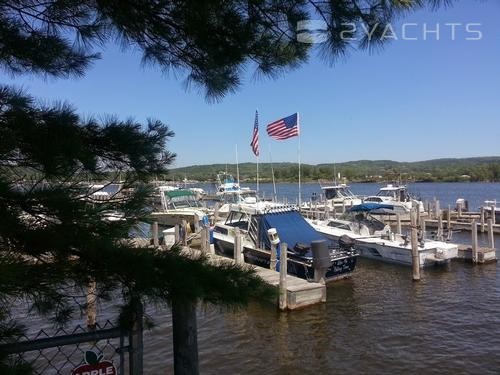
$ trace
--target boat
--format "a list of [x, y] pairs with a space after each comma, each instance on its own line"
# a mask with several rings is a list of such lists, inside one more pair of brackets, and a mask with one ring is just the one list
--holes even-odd
[[329, 265], [325, 275], [325, 283], [349, 276], [355, 269], [358, 254], [348, 242], [340, 243], [329, 240], [323, 235], [315, 230], [300, 214], [295, 207], [265, 201], [249, 204], [243, 203], [236, 205], [232, 205], [231, 210], [226, 220], [215, 224], [213, 234], [215, 249], [217, 254], [234, 258], [235, 229], [238, 227], [243, 238], [243, 254], [245, 262], [270, 269], [272, 240], [268, 234], [268, 230], [275, 230], [280, 240], [288, 245], [288, 257], [287, 268], [289, 274], [311, 281], [314, 280], [313, 255], [311, 247], [313, 241], [327, 241], [329, 256]]
[[424, 207], [423, 202], [412, 197], [409, 193], [406, 185], [396, 184], [398, 185], [389, 184], [384, 187], [380, 188], [379, 192], [373, 196], [368, 196], [363, 199], [364, 202], [379, 204], [387, 206], [388, 205], [392, 206], [395, 212], [401, 214], [408, 214], [413, 207], [417, 207], [420, 212], [424, 212]]
[[202, 205], [195, 192], [185, 189], [177, 189], [167, 185], [157, 187], [155, 196], [153, 212], [150, 213], [151, 220], [158, 222], [164, 237], [165, 244], [173, 244], [175, 232], [175, 225], [181, 224], [184, 219], [188, 225], [186, 229], [189, 234], [197, 234], [202, 226], [208, 226], [209, 222], [210, 210]]
[[[355, 240], [355, 248], [360, 252], [359, 256], [407, 266], [412, 266], [412, 250], [409, 236], [392, 232], [390, 226], [386, 225], [374, 216], [384, 214], [382, 215], [394, 214], [394, 206], [375, 203], [364, 203], [349, 209], [347, 214], [341, 219], [308, 220], [314, 229], [331, 239], [336, 240], [345, 234]], [[458, 248], [456, 244], [420, 238], [418, 249], [421, 267], [425, 267], [448, 262], [458, 256]]]
[[251, 188], [244, 187], [242, 188], [237, 180], [230, 174], [226, 172], [219, 172], [217, 175], [216, 195], [221, 196], [227, 194], [238, 193], [244, 191], [249, 191]]
[[322, 195], [325, 201], [317, 202], [317, 196], [314, 192], [310, 202], [305, 202], [301, 207], [308, 209], [325, 210], [327, 207], [338, 212], [342, 212], [345, 208], [362, 203], [361, 199], [351, 192], [348, 185], [333, 183], [335, 184], [322, 185], [320, 181], [320, 187], [322, 191]]
[[494, 215], [494, 223], [500, 223], [500, 207], [497, 207], [497, 201], [495, 200], [486, 200], [484, 203], [483, 207], [484, 211], [487, 215], [487, 218], [493, 218]]

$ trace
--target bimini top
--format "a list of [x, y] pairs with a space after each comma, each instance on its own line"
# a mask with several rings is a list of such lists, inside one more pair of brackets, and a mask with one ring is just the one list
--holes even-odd
[[363, 203], [361, 204], [352, 206], [348, 211], [351, 212], [367, 212], [379, 210], [387, 210], [394, 211], [394, 206], [392, 205], [376, 203]]
[[165, 191], [165, 195], [170, 198], [189, 196], [194, 196], [196, 195], [195, 192], [194, 192], [190, 190], [172, 190], [168, 191]]
[[[281, 243], [287, 243], [289, 249], [293, 249], [298, 244], [303, 244], [309, 247], [312, 241], [321, 240], [327, 240], [322, 234], [318, 232], [303, 218], [299, 212], [295, 211], [284, 211], [286, 212], [267, 213], [262, 216], [260, 223], [260, 241], [265, 243], [266, 247], [270, 248], [270, 241], [267, 235], [268, 228], [276, 228]], [[311, 255], [310, 250], [308, 255]]]

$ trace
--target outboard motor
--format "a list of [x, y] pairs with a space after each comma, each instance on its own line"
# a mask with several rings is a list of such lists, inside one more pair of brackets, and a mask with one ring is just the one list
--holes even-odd
[[345, 250], [351, 250], [353, 249], [355, 244], [355, 240], [352, 238], [346, 235], [342, 235], [339, 239], [338, 242], [340, 249]]
[[313, 267], [316, 269], [328, 269], [332, 264], [329, 248], [326, 240], [320, 240], [316, 241], [312, 241], [311, 246], [313, 257]]

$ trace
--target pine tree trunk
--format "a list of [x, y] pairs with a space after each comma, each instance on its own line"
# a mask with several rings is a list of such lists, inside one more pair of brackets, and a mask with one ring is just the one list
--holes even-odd
[[196, 302], [193, 301], [175, 300], [172, 303], [173, 342], [174, 350], [174, 371], [175, 375], [195, 375], [199, 374], [198, 358], [197, 335]]

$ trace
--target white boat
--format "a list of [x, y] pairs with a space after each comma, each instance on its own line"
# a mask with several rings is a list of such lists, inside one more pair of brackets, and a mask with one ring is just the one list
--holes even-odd
[[[356, 241], [356, 249], [360, 252], [360, 256], [408, 266], [412, 266], [412, 250], [409, 236], [402, 235], [392, 232], [390, 227], [372, 216], [371, 212], [378, 209], [375, 204], [364, 204], [352, 207], [350, 220], [342, 219], [308, 220], [315, 229], [334, 241], [344, 235], [351, 237]], [[458, 256], [458, 245], [440, 241], [420, 239], [418, 249], [420, 261], [420, 266], [424, 267], [447, 262]]]
[[487, 215], [490, 219], [493, 215], [495, 218], [495, 223], [500, 223], [500, 207], [497, 207], [497, 201], [495, 200], [486, 200], [484, 203], [483, 207], [482, 207]]
[[174, 189], [170, 186], [158, 186], [155, 202], [154, 212], [150, 213], [151, 219], [159, 224], [162, 230], [164, 237], [165, 244], [173, 244], [173, 240], [175, 232], [174, 225], [179, 224], [184, 220], [189, 224], [187, 230], [189, 234], [198, 232], [204, 226], [210, 225], [208, 216], [210, 212], [197, 198], [195, 193], [190, 190], [178, 189]]
[[[328, 240], [310, 226], [295, 208], [281, 205], [271, 202], [257, 202], [250, 204], [244, 203], [232, 206], [226, 221], [216, 223], [213, 234], [216, 254], [234, 257], [235, 228], [239, 228], [240, 232], [243, 236], [243, 255], [246, 262], [270, 269], [271, 253], [271, 240], [268, 236], [270, 230], [276, 231], [280, 241], [288, 244], [288, 259], [287, 266], [289, 274], [309, 280], [314, 280], [313, 255], [311, 246], [312, 241]], [[356, 266], [357, 253], [352, 249], [352, 245], [346, 244], [343, 248], [335, 247], [329, 240], [331, 246], [327, 250], [329, 257], [325, 257], [329, 263], [325, 278], [326, 282], [349, 276]]]
[[380, 189], [377, 195], [365, 197], [362, 202], [374, 203], [393, 206], [394, 210], [395, 211], [401, 214], [408, 214], [413, 207], [418, 207], [420, 212], [424, 212], [424, 207], [423, 202], [412, 197], [409, 193], [406, 185], [397, 185], [389, 184]]

